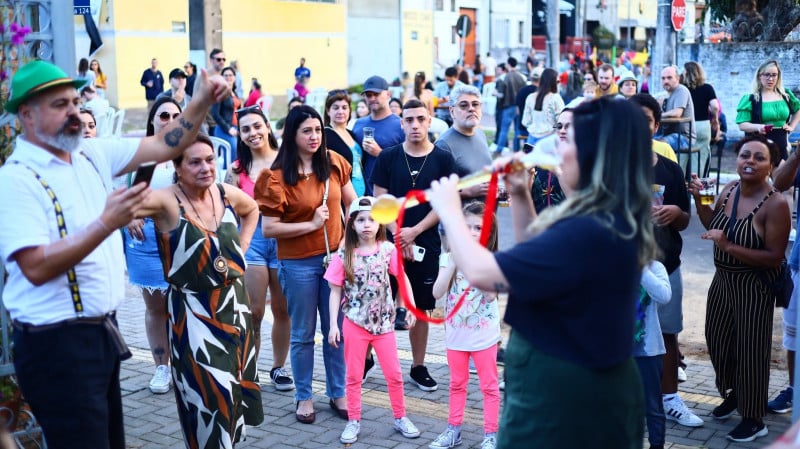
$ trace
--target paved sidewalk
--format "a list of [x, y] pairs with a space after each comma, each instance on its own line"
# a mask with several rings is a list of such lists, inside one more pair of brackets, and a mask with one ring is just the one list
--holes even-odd
[[[133, 358], [123, 363], [121, 376], [127, 447], [132, 448], [184, 448], [173, 394], [153, 395], [147, 386], [154, 369], [144, 333], [144, 304], [136, 288], [128, 287], [126, 300], [118, 313], [121, 329], [133, 353]], [[405, 449], [425, 447], [446, 427], [448, 370], [445, 358], [444, 333], [442, 326], [431, 326], [429, 352], [426, 361], [432, 376], [440, 383], [439, 391], [426, 393], [406, 383], [406, 404], [409, 416], [422, 433], [419, 439], [408, 440], [392, 429], [393, 422], [385, 382], [379, 369], [364, 386], [362, 428], [359, 440], [353, 447], [369, 447]], [[324, 373], [320, 349], [315, 364], [314, 389], [317, 420], [313, 425], [300, 424], [294, 418], [293, 392], [278, 392], [267, 382], [272, 353], [266, 340], [259, 365], [259, 372], [263, 387], [265, 422], [260, 426], [247, 429], [247, 439], [237, 446], [252, 448], [321, 448], [344, 447], [338, 440], [346, 422], [333, 413], [324, 394]], [[716, 422], [710, 416], [711, 410], [721, 402], [715, 391], [713, 370], [707, 361], [688, 360], [688, 381], [679, 386], [684, 400], [706, 422], [703, 427], [692, 429], [667, 421], [667, 448], [760, 448], [777, 438], [789, 425], [790, 415], [769, 415], [766, 420], [770, 431], [769, 436], [748, 444], [733, 444], [724, 437], [738, 421], [734, 418], [726, 422]], [[477, 376], [472, 375], [463, 430], [463, 448], [478, 448], [482, 438], [482, 397], [477, 384]], [[407, 332], [397, 332], [401, 363], [407, 380], [411, 357]], [[770, 392], [771, 397], [787, 383], [786, 371], [773, 371]], [[267, 309], [262, 335], [269, 336], [271, 317]], [[317, 334], [318, 344], [322, 337]]]

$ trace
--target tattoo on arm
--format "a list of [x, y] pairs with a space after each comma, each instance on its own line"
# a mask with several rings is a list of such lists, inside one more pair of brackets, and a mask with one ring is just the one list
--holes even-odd
[[228, 170], [226, 173], [224, 181], [225, 183], [238, 187], [238, 184], [234, 176], [233, 170]]
[[164, 138], [166, 144], [170, 147], [176, 147], [180, 142], [183, 136], [183, 130], [177, 127], [167, 133]]
[[182, 127], [187, 130], [191, 130], [194, 126], [195, 125], [191, 123], [182, 117], [179, 119], [179, 123], [181, 126]]
[[495, 292], [499, 293], [503, 292], [507, 292], [508, 287], [507, 285], [503, 283], [498, 282], [494, 284], [494, 288]]

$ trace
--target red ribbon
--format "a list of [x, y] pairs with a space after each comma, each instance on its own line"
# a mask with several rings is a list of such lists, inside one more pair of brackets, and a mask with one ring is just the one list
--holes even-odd
[[[453, 308], [444, 319], [430, 317], [409, 301], [409, 293], [406, 286], [405, 262], [402, 256], [402, 249], [399, 237], [395, 236], [395, 244], [397, 252], [401, 255], [399, 259], [399, 271], [397, 276], [398, 284], [398, 292], [405, 306], [417, 319], [436, 324], [440, 324], [452, 318], [463, 304], [467, 295], [473, 287], [467, 287], [456, 302]], [[486, 198], [485, 210], [482, 220], [482, 227], [479, 241], [482, 246], [486, 247], [492, 229], [493, 217], [497, 201], [498, 179], [498, 172], [493, 172], [490, 180]], [[414, 198], [421, 204], [428, 201], [424, 191], [418, 190], [412, 190], [407, 193], [399, 211], [396, 224], [398, 232], [402, 228], [406, 204], [409, 199]]]

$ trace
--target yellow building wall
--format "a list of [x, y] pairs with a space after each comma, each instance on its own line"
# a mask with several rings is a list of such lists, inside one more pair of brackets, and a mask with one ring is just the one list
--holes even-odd
[[228, 61], [237, 60], [242, 73], [245, 95], [249, 92], [251, 78], [256, 77], [262, 85], [262, 92], [275, 96], [283, 96], [295, 85], [294, 70], [299, 64], [299, 58], [304, 57], [312, 75], [307, 86], [309, 90], [322, 87], [327, 90], [346, 87], [347, 75], [346, 5], [343, 1], [338, 4], [268, 0], [221, 0], [223, 32], [223, 45]]
[[403, 10], [402, 32], [403, 40], [402, 44], [403, 48], [403, 70], [409, 73], [413, 78], [413, 74], [419, 71], [424, 71], [428, 79], [433, 79], [433, 15], [432, 11], [426, 10]]
[[[169, 87], [168, 74], [174, 68], [181, 68], [188, 59], [189, 49], [188, 31], [189, 27], [188, 1], [140, 0], [116, 0], [108, 3], [111, 13], [111, 27], [113, 31], [113, 38], [103, 34], [104, 47], [97, 54], [104, 71], [115, 76], [109, 76], [109, 96], [116, 99], [112, 103], [123, 109], [146, 107], [144, 88], [140, 83], [141, 76], [144, 70], [150, 67], [151, 58], [156, 58], [159, 62], [158, 68], [163, 73], [165, 90]], [[173, 32], [173, 22], [185, 22], [185, 32]]]

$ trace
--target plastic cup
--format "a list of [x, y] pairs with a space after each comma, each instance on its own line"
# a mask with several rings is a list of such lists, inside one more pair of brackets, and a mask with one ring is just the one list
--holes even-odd
[[716, 178], [700, 178], [700, 182], [702, 183], [702, 188], [699, 193], [700, 195], [700, 204], [703, 205], [710, 206], [714, 204], [716, 193]]
[[363, 130], [363, 141], [375, 141], [374, 136], [375, 128], [371, 127], [364, 127]]

